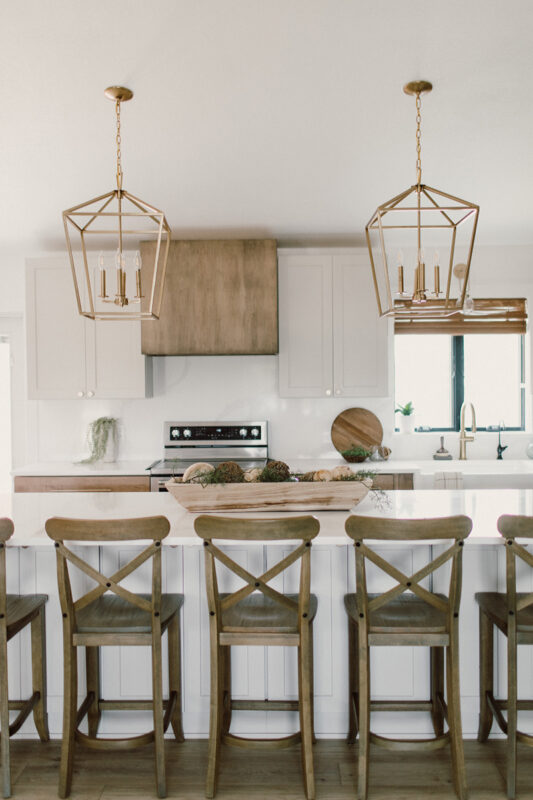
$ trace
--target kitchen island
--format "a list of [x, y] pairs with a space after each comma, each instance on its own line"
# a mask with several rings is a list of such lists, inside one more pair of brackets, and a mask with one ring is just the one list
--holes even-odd
[[[94, 519], [166, 515], [172, 525], [163, 558], [163, 591], [184, 592], [183, 628], [184, 730], [189, 737], [207, 736], [209, 705], [209, 645], [203, 569], [203, 551], [192, 527], [196, 515], [188, 513], [167, 493], [104, 493], [0, 494], [0, 515], [13, 518], [16, 530], [8, 548], [8, 592], [48, 593], [47, 618], [48, 672], [50, 729], [53, 736], [61, 735], [62, 657], [61, 622], [56, 581], [55, 552], [43, 529], [49, 516], [70, 516]], [[478, 710], [478, 617], [474, 592], [504, 589], [504, 552], [495, 523], [501, 513], [533, 515], [533, 492], [528, 490], [416, 491], [370, 493], [353, 513], [409, 518], [465, 514], [473, 519], [473, 530], [465, 548], [461, 616], [461, 684], [464, 736], [476, 736]], [[347, 626], [342, 597], [355, 586], [353, 549], [343, 530], [349, 512], [315, 512], [322, 528], [312, 550], [312, 590], [318, 597], [318, 612], [315, 624], [315, 700], [317, 737], [344, 737], [347, 727]], [[296, 654], [285, 648], [233, 648], [234, 695], [241, 699], [294, 699], [296, 692]], [[429, 692], [428, 653], [424, 648], [381, 648], [372, 655], [372, 693], [377, 698], [424, 699]], [[150, 661], [147, 649], [102, 648], [103, 696], [144, 698], [150, 695]], [[285, 733], [298, 727], [295, 713], [235, 712], [234, 732], [266, 736]], [[376, 713], [373, 728], [384, 735], [430, 735], [430, 715]], [[11, 697], [27, 696], [30, 684], [29, 637], [23, 634], [9, 645]], [[258, 575], [281, 557], [286, 548], [272, 544], [230, 544], [233, 558]], [[380, 543], [379, 550], [409, 575], [431, 558], [432, 544]], [[108, 575], [130, 558], [135, 548], [111, 545], [85, 547], [85, 557]], [[104, 715], [101, 727], [102, 735], [130, 734], [150, 727], [144, 712]], [[533, 697], [533, 673], [530, 648], [524, 648], [519, 661], [521, 695]], [[124, 584], [134, 591], [146, 591], [150, 570], [146, 564]], [[505, 659], [501, 641], [496, 642], [497, 691], [505, 691]], [[297, 590], [294, 567], [277, 580], [276, 588], [287, 592]], [[369, 590], [381, 590], [390, 584], [373, 566], [368, 573]], [[235, 576], [222, 576], [221, 591], [232, 591], [240, 586]], [[74, 573], [74, 586], [86, 591], [91, 585], [89, 579]], [[519, 577], [523, 587], [532, 590], [531, 576], [527, 572]], [[19, 735], [34, 736], [33, 726], [28, 721]]]

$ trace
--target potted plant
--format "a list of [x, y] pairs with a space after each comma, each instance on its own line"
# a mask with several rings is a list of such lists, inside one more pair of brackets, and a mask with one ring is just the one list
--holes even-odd
[[117, 445], [118, 441], [117, 418], [101, 417], [89, 423], [87, 435], [87, 440], [91, 454], [80, 463], [93, 463], [99, 461], [107, 462], [107, 463], [116, 461]]
[[414, 433], [414, 409], [412, 401], [408, 401], [405, 405], [396, 404], [395, 414], [400, 412], [400, 422], [399, 427], [401, 433]]
[[359, 463], [364, 461], [371, 456], [371, 451], [357, 445], [353, 445], [348, 449], [341, 451], [341, 454], [346, 461], [350, 463]]

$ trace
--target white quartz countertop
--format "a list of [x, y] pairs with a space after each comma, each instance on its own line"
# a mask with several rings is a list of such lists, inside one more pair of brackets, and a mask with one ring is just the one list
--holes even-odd
[[147, 468], [157, 459], [144, 459], [142, 460], [108, 462], [110, 463], [99, 462], [88, 464], [73, 462], [40, 462], [27, 465], [12, 470], [12, 476], [70, 476], [121, 476], [149, 474]]
[[[359, 469], [390, 473], [434, 474], [436, 472], [458, 472], [474, 475], [533, 475], [533, 459], [504, 459], [500, 461], [493, 459], [476, 459], [461, 461], [455, 459], [450, 461], [420, 460], [391, 460], [385, 461], [368, 461], [348, 465], [355, 471]], [[120, 461], [109, 463], [84, 464], [72, 462], [39, 462], [23, 466], [12, 471], [13, 476], [92, 476], [141, 475], [148, 474], [147, 469], [157, 458], [147, 458], [142, 460]], [[293, 472], [304, 472], [317, 469], [330, 469], [348, 463], [340, 457], [331, 459], [313, 458], [304, 458], [286, 459]]]
[[[74, 517], [91, 519], [128, 518], [163, 514], [170, 520], [171, 532], [165, 541], [167, 545], [199, 545], [199, 540], [194, 533], [193, 522], [197, 515], [188, 512], [168, 493], [123, 493], [119, 492], [91, 493], [0, 493], [0, 517], [10, 517], [15, 522], [15, 533], [8, 546], [52, 546], [44, 530], [45, 521], [52, 516]], [[496, 526], [497, 519], [502, 513], [533, 515], [533, 490], [513, 489], [497, 490], [422, 490], [370, 493], [352, 512], [363, 515], [406, 518], [424, 518], [463, 514], [470, 516], [473, 521], [473, 530], [468, 544], [496, 544], [500, 539]], [[317, 544], [330, 545], [345, 545], [350, 542], [344, 531], [344, 523], [350, 512], [328, 511], [309, 511], [318, 518], [321, 528]], [[285, 517], [289, 511], [276, 514], [269, 512], [268, 517]], [[251, 515], [263, 516], [258, 511]]]

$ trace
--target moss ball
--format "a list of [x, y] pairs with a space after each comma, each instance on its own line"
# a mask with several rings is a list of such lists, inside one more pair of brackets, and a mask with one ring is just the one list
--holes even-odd
[[238, 483], [244, 481], [244, 470], [235, 462], [230, 461], [226, 462], [221, 462], [215, 469], [214, 477], [216, 482], [225, 483]]
[[260, 481], [263, 482], [279, 482], [288, 481], [290, 477], [290, 469], [286, 463], [279, 461], [272, 461], [265, 466], [261, 474]]

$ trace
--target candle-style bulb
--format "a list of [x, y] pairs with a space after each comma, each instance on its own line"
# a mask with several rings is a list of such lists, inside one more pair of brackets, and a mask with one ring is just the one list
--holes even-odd
[[404, 262], [404, 259], [402, 250], [400, 249], [397, 254], [397, 262], [398, 266], [403, 266]]
[[437, 266], [440, 264], [440, 260], [439, 253], [437, 250], [435, 250], [434, 255], [434, 265]]
[[115, 265], [117, 270], [121, 269], [122, 265], [122, 255], [119, 249], [118, 248], [115, 254]]
[[98, 261], [100, 270], [104, 270], [104, 257], [103, 252], [100, 252], [99, 255]]
[[142, 265], [142, 260], [141, 256], [140, 251], [136, 251], [134, 259], [135, 268], [136, 270], [141, 269]]

